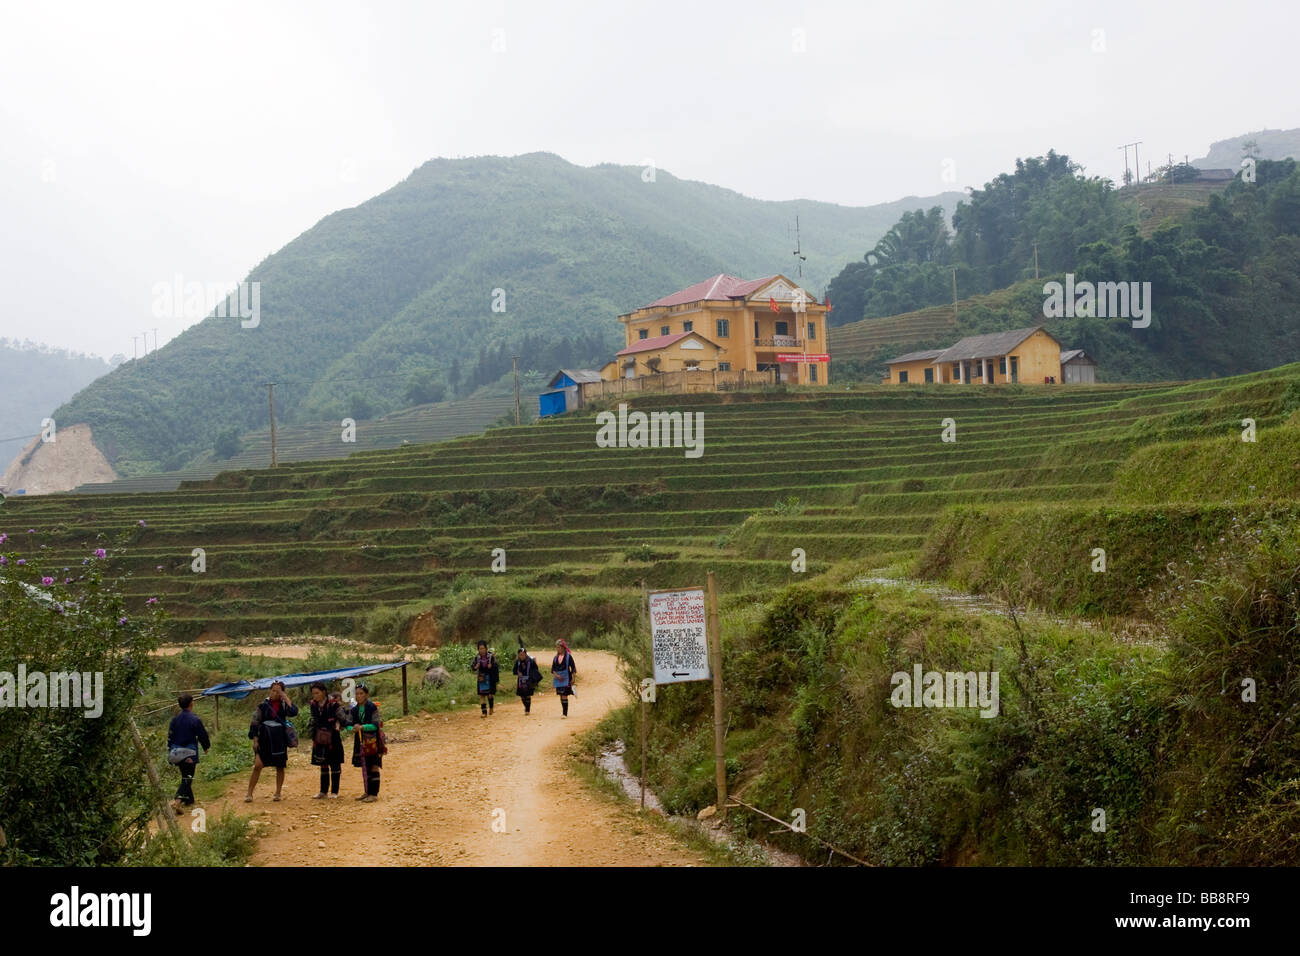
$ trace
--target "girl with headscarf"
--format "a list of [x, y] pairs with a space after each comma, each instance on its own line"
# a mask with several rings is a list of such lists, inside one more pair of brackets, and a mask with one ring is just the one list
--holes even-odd
[[368, 686], [358, 681], [355, 690], [357, 703], [349, 709], [345, 718], [344, 733], [355, 733], [352, 765], [363, 769], [364, 793], [357, 799], [363, 802], [374, 802], [378, 797], [383, 754], [387, 751], [382, 732], [383, 721], [380, 717], [378, 705], [369, 699]]
[[558, 649], [551, 666], [552, 682], [556, 692], [561, 697], [562, 709], [562, 716], [567, 718], [569, 705], [569, 697], [576, 694], [573, 685], [573, 679], [576, 672], [576, 665], [567, 644], [562, 640], [557, 640], [556, 645]]

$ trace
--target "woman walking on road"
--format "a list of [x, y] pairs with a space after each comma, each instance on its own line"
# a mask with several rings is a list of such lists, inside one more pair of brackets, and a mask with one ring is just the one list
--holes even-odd
[[312, 764], [320, 767], [320, 791], [313, 799], [337, 798], [339, 793], [341, 770], [344, 754], [341, 736], [339, 729], [344, 717], [340, 700], [328, 696], [325, 684], [321, 682], [314, 682], [311, 687], [312, 700], [311, 704]]
[[245, 802], [252, 802], [254, 790], [263, 767], [274, 767], [276, 771], [276, 787], [273, 801], [280, 801], [287, 760], [288, 734], [286, 728], [289, 718], [297, 715], [299, 709], [289, 699], [283, 682], [277, 680], [271, 685], [269, 697], [259, 704], [247, 735], [253, 742], [255, 758]]
[[576, 674], [576, 665], [567, 644], [562, 640], [557, 640], [556, 645], [558, 649], [551, 666], [552, 682], [556, 692], [561, 697], [562, 709], [562, 716], [567, 718], [569, 706], [569, 696], [577, 696], [573, 686], [573, 679]]
[[481, 640], [477, 642], [477, 654], [473, 660], [470, 669], [476, 673], [478, 694], [480, 699], [481, 716], [486, 717], [493, 711], [495, 694], [499, 680], [499, 666], [494, 654], [489, 652], [485, 641]]
[[531, 713], [531, 699], [542, 678], [538, 664], [532, 656], [527, 653], [521, 642], [513, 668], [513, 673], [516, 677], [517, 688], [516, 692], [523, 702], [525, 716]]
[[357, 703], [348, 710], [344, 732], [355, 733], [352, 765], [363, 770], [364, 793], [357, 799], [363, 802], [374, 802], [378, 798], [383, 755], [387, 750], [382, 733], [383, 722], [380, 717], [378, 705], [369, 699], [368, 686], [358, 682], [355, 689]]

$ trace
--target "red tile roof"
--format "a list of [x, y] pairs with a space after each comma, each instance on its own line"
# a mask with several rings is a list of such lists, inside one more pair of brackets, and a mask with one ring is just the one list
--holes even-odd
[[616, 353], [619, 356], [657, 349], [671, 345], [691, 334], [691, 332], [681, 332], [639, 340], [632, 345]]
[[713, 300], [745, 298], [778, 276], [773, 275], [753, 280], [747, 280], [724, 273], [716, 275], [656, 301], [644, 308], [650, 308], [679, 305], [705, 300]]
[[669, 346], [689, 336], [695, 336], [701, 341], [716, 348], [721, 348], [716, 343], [705, 337], [696, 330], [683, 332], [649, 338], [636, 341], [630, 346], [616, 353], [619, 356], [655, 350]]

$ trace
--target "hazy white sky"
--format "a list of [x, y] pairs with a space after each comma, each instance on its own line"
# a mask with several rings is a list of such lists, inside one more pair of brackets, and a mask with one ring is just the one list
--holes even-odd
[[1119, 179], [1124, 163], [1117, 145], [1141, 139], [1142, 160], [1204, 155], [1211, 141], [1257, 129], [1300, 127], [1294, 72], [1299, 15], [1294, 5], [1026, 0], [928, 2], [545, 2], [227, 2], [217, 3], [0, 0], [0, 281], [7, 294], [0, 334], [104, 354], [132, 351], [132, 336], [157, 327], [163, 344], [193, 320], [154, 320], [153, 286], [165, 281], [231, 282], [332, 210], [362, 203], [432, 157], [552, 151], [575, 163], [642, 163], [767, 199], [809, 198], [858, 205], [982, 184], [1021, 157], [1063, 150], [1093, 173]]

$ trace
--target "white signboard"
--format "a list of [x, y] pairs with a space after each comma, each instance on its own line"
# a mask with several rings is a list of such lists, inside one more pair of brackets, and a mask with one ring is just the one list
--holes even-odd
[[705, 591], [701, 588], [682, 590], [652, 592], [648, 595], [654, 666], [654, 679], [656, 684], [667, 684], [711, 679], [708, 663], [708, 647], [706, 633], [706, 610]]

